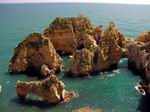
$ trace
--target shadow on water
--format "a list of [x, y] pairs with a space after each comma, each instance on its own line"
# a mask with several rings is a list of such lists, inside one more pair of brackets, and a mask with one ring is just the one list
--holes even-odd
[[138, 105], [137, 111], [142, 112], [150, 112], [150, 96], [142, 96], [139, 102], [140, 102], [139, 107]]
[[11, 77], [17, 76], [20, 75], [18, 76], [23, 75], [27, 75], [29, 77], [36, 77], [38, 81], [38, 79], [42, 79], [45, 78], [40, 75], [42, 74], [38, 74], [40, 73], [29, 71], [31, 72], [24, 72], [20, 73], [22, 72], [18, 73], [10, 73], [7, 71], [3, 73], [5, 74], [3, 75], [9, 75]]
[[56, 106], [58, 104], [52, 104], [44, 100], [40, 101], [41, 100], [34, 100], [26, 98], [25, 100], [22, 100], [16, 97], [11, 100], [11, 101], [18, 104], [18, 105], [22, 105], [30, 107], [35, 106], [42, 109], [51, 108]]

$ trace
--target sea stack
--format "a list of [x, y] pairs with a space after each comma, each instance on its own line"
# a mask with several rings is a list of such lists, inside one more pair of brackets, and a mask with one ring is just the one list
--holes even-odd
[[122, 34], [122, 36], [120, 36], [121, 34], [118, 30], [116, 26], [113, 22], [110, 22], [110, 24], [108, 28], [104, 31], [103, 35], [99, 41], [99, 43], [95, 50], [94, 55], [93, 63], [94, 69], [93, 67], [94, 71], [101, 71], [106, 70], [115, 65], [117, 65], [122, 56], [122, 52], [123, 54], [121, 47], [123, 47], [124, 38]]
[[76, 51], [70, 59], [69, 62], [69, 72], [72, 76], [76, 77], [85, 76], [89, 76], [92, 71], [92, 67], [93, 55], [88, 49], [85, 48], [81, 50], [76, 50]]
[[72, 17], [56, 18], [44, 31], [44, 36], [50, 38], [57, 52], [64, 52], [68, 54], [73, 54], [78, 48], [78, 38], [77, 40], [78, 34], [82, 33], [80, 32], [84, 33], [86, 32], [90, 33], [93, 29], [93, 27], [89, 19], [81, 15], [77, 17]]
[[50, 103], [59, 103], [59, 102], [68, 100], [72, 98], [75, 94], [73, 92], [69, 92], [64, 89], [65, 86], [63, 82], [58, 79], [55, 75], [52, 74], [48, 76], [49, 77], [41, 81], [36, 81], [26, 82], [22, 82], [18, 81], [16, 84], [16, 92], [21, 99], [24, 99], [25, 98], [27, 94], [31, 94], [31, 93], [41, 97], [43, 98]]
[[9, 66], [9, 72], [12, 73], [30, 72], [32, 71], [40, 73], [41, 69], [42, 66], [45, 65], [47, 66], [47, 69], [52, 70], [59, 70], [60, 67], [62, 63], [62, 59], [60, 57], [56, 52], [50, 39], [48, 39], [43, 36], [39, 33], [33, 33], [28, 36], [20, 43], [18, 45], [14, 50], [14, 55], [10, 61]]

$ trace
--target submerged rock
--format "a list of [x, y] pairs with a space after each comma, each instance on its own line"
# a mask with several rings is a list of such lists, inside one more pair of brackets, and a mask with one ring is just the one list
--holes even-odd
[[58, 70], [61, 65], [62, 61], [62, 60], [58, 54], [56, 52], [53, 46], [51, 41], [43, 36], [39, 33], [35, 33], [31, 34], [27, 37], [20, 43], [18, 45], [14, 50], [14, 55], [10, 61], [9, 66], [9, 72], [12, 73], [28, 72], [32, 71], [36, 71], [40, 73], [41, 67], [44, 65], [46, 65], [48, 70], [49, 69], [51, 70], [53, 69]]
[[94, 109], [92, 109], [88, 107], [84, 107], [77, 109], [72, 112], [102, 112], [102, 109], [98, 108]]
[[69, 100], [75, 96], [74, 92], [69, 92], [64, 89], [65, 86], [63, 82], [58, 79], [55, 75], [51, 74], [47, 79], [40, 81], [23, 82], [17, 82], [16, 85], [16, 92], [21, 99], [23, 99], [27, 96], [26, 95], [30, 94], [34, 94], [43, 98], [50, 103], [58, 103], [62, 101], [67, 101]]

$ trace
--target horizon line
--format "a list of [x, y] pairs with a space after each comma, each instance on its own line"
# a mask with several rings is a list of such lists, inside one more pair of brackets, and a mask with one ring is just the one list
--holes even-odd
[[109, 2], [59, 2], [55, 1], [57, 2], [8, 2], [10, 3], [6, 2], [1, 2], [0, 4], [38, 4], [43, 3], [41, 4], [46, 3], [77, 3], [75, 4], [82, 3], [95, 4], [116, 4], [129, 5], [150, 5], [149, 3], [145, 4], [147, 3], [123, 3]]

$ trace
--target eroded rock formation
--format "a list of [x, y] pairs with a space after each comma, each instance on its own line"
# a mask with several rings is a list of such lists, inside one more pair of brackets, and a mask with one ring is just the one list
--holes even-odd
[[[122, 48], [120, 48], [124, 46], [124, 39], [123, 35], [120, 34], [122, 33], [119, 33], [114, 23], [111, 22], [109, 26], [104, 32], [103, 31], [101, 28], [102, 27], [97, 28], [97, 29], [100, 33], [100, 34], [96, 36], [95, 34], [94, 36], [92, 35], [84, 34], [83, 38], [81, 38], [83, 36], [80, 36], [80, 45], [81, 50], [77, 50], [73, 55], [69, 62], [69, 71], [70, 73], [75, 75], [76, 76], [84, 76], [85, 74], [84, 72], [89, 75], [91, 72], [100, 71], [106, 70], [110, 68], [111, 66], [116, 65], [117, 65], [123, 54]], [[87, 60], [89, 60], [89, 63], [84, 63], [85, 67], [80, 66], [84, 59]], [[88, 50], [86, 50], [82, 48], [86, 48]], [[96, 38], [96, 39], [94, 38], [95, 36]], [[103, 32], [103, 34], [101, 33]], [[97, 44], [98, 42], [98, 46]], [[87, 66], [88, 64], [88, 68]], [[76, 75], [77, 74], [79, 75]]]
[[144, 42], [145, 43], [150, 41], [150, 31], [149, 31], [147, 32], [146, 32], [137, 36], [135, 39], [137, 41]]
[[81, 33], [83, 34], [78, 35], [77, 39], [78, 43], [78, 50], [82, 50], [81, 49], [85, 48], [91, 51], [92, 52], [94, 52], [95, 48], [97, 45], [93, 35], [90, 35], [86, 33]]
[[88, 49], [85, 48], [81, 50], [76, 50], [76, 51], [70, 59], [69, 62], [69, 71], [72, 75], [76, 77], [79, 76], [89, 76], [92, 71], [92, 67], [93, 55]]
[[31, 34], [27, 37], [20, 43], [18, 45], [14, 50], [14, 55], [11, 60], [9, 64], [9, 72], [11, 73], [15, 73], [26, 72], [35, 71], [40, 73], [40, 70], [44, 68], [41, 66], [46, 65], [48, 70], [58, 70], [60, 67], [62, 63], [62, 59], [60, 57], [56, 52], [50, 40], [42, 36], [42, 35], [38, 33], [34, 33], [32, 34]]
[[[146, 85], [148, 84], [148, 85], [149, 86], [150, 84], [149, 85], [150, 81], [150, 42], [145, 43], [145, 44], [141, 42], [136, 41], [128, 43], [128, 64], [130, 68], [135, 70], [139, 72], [144, 80], [145, 80], [146, 84]], [[150, 95], [149, 88], [150, 87], [148, 87], [147, 87], [146, 92], [147, 90]]]
[[73, 54], [78, 48], [78, 46], [77, 35], [81, 33], [91, 33], [93, 29], [93, 27], [90, 21], [90, 20], [85, 17], [81, 15], [79, 16], [75, 18], [76, 17], [61, 18], [57, 18], [50, 24], [48, 28], [45, 29], [44, 34], [46, 37], [50, 38], [56, 50], [57, 51], [66, 52], [64, 53]]
[[[121, 47], [119, 47], [124, 45], [123, 44], [123, 37], [120, 38], [118, 35], [118, 32], [116, 26], [115, 27], [114, 23], [110, 23], [109, 27], [105, 30], [103, 35], [100, 41], [99, 40], [99, 44], [96, 49], [94, 57], [94, 68], [96, 71], [108, 69], [111, 65], [115, 65], [118, 64], [118, 63], [122, 56], [122, 51]], [[120, 46], [119, 45], [120, 43]]]
[[70, 92], [66, 92], [64, 89], [64, 84], [55, 77], [57, 76], [51, 75], [60, 69], [63, 71], [62, 60], [56, 52], [60, 52], [64, 53], [73, 54], [69, 60], [69, 71], [74, 77], [83, 76], [89, 76], [93, 72], [98, 71], [102, 71], [110, 69], [111, 67], [118, 64], [119, 60], [123, 57], [127, 57], [129, 65], [132, 69], [135, 69], [140, 72], [146, 81], [146, 85], [144, 87], [150, 95], [150, 31], [143, 34], [138, 35], [135, 39], [130, 39], [126, 37], [120, 32], [118, 30], [115, 24], [112, 21], [105, 31], [101, 25], [94, 28], [90, 20], [85, 17], [81, 15], [77, 17], [57, 18], [44, 30], [43, 34], [35, 33], [31, 34], [17, 46], [14, 50], [14, 55], [11, 60], [9, 66], [9, 73], [15, 73], [35, 71], [39, 73], [44, 76], [48, 76], [48, 78], [42, 81], [21, 82], [17, 82], [16, 89], [17, 94], [21, 97], [25, 97], [28, 94], [33, 93], [44, 98], [51, 103], [57, 103], [61, 101], [70, 99], [74, 94]]
[[43, 98], [50, 103], [58, 103], [62, 101], [68, 101], [75, 96], [74, 92], [70, 92], [65, 90], [64, 88], [65, 86], [63, 82], [58, 79], [55, 75], [51, 74], [47, 79], [40, 81], [23, 82], [18, 81], [16, 84], [16, 92], [21, 99], [23, 99], [27, 96], [26, 95], [30, 94], [34, 94]]

